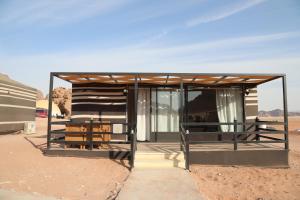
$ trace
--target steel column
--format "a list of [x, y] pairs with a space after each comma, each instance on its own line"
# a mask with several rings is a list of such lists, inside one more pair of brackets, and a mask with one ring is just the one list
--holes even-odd
[[131, 168], [134, 168], [135, 152], [137, 147], [136, 143], [137, 125], [137, 112], [138, 94], [138, 83], [137, 76], [135, 76], [134, 91], [134, 120], [134, 124], [131, 131]]
[[283, 101], [284, 117], [284, 123], [285, 139], [285, 149], [289, 149], [288, 129], [288, 112], [287, 97], [287, 93], [286, 80], [286, 76], [284, 76], [286, 75], [282, 76], [282, 80], [283, 96]]
[[189, 130], [186, 130], [185, 137], [186, 148], [185, 146], [186, 155], [185, 160], [186, 158], [185, 162], [185, 166], [186, 170], [190, 170], [190, 150], [189, 146], [190, 142], [190, 135]]
[[180, 112], [181, 110], [180, 115], [181, 115], [180, 118], [180, 123], [183, 123], [184, 122], [183, 118], [184, 108], [184, 97], [183, 90], [184, 90], [183, 86], [183, 82], [181, 80], [180, 87], [180, 108], [181, 108]]
[[233, 132], [234, 136], [233, 134], [234, 138], [234, 150], [237, 150], [237, 121], [235, 118], [234, 123], [234, 134]]
[[50, 73], [49, 93], [48, 98], [49, 98], [48, 101], [48, 119], [47, 136], [47, 149], [50, 149], [51, 147], [51, 142], [50, 144], [51, 136], [51, 130], [52, 114], [52, 102], [53, 86], [53, 82], [54, 78], [53, 73]]

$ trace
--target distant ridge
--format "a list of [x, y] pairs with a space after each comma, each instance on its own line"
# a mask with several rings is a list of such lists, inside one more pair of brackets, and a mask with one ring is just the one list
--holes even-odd
[[[261, 117], [274, 117], [283, 116], [284, 114], [283, 110], [279, 109], [274, 109], [276, 110], [266, 111], [259, 111], [258, 116]], [[300, 112], [289, 112], [288, 115], [291, 116], [300, 116]]]

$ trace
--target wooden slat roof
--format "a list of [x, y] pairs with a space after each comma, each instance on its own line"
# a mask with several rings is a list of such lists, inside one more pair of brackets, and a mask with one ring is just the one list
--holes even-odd
[[284, 74], [221, 74], [217, 73], [215, 74], [183, 73], [95, 73], [73, 72], [75, 73], [67, 72], [53, 72], [54, 75], [62, 79], [70, 82], [74, 84], [87, 83], [93, 83], [116, 84], [134, 84], [136, 77], [139, 84], [168, 85], [176, 85], [182, 82], [186, 84], [190, 84], [209, 85], [213, 86], [220, 85], [232, 85], [249, 84], [258, 85], [284, 76]]

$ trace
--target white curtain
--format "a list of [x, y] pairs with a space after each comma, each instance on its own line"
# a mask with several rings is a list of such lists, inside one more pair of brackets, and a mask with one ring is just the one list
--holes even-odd
[[[222, 123], [231, 123], [235, 121], [233, 120], [237, 120], [237, 122], [243, 122], [242, 94], [241, 90], [237, 89], [217, 89], [216, 92], [216, 99], [217, 107], [219, 122]], [[222, 132], [233, 132], [234, 130], [234, 125], [221, 125], [220, 127]], [[243, 127], [239, 124], [237, 131], [242, 131]]]
[[145, 141], [150, 140], [150, 90], [148, 89], [140, 88], [138, 91], [138, 96], [137, 115], [137, 140], [140, 141]]

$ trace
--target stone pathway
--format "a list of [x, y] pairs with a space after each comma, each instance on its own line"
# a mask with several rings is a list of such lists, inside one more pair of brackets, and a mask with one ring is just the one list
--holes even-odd
[[118, 195], [117, 200], [164, 200], [168, 199], [177, 200], [202, 200], [204, 199], [200, 194], [197, 188], [197, 186], [194, 180], [188, 172], [182, 169], [174, 168], [169, 168], [165, 169], [134, 169], [131, 173], [128, 179], [124, 184], [124, 186]]

